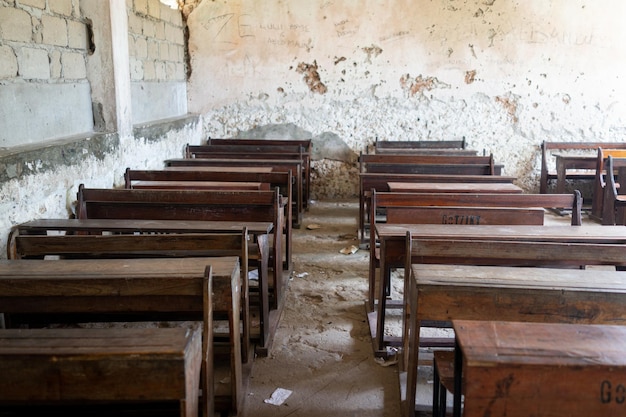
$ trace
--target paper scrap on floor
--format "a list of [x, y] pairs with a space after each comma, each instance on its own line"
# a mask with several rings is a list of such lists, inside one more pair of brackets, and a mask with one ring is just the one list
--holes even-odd
[[274, 405], [278, 406], [282, 405], [285, 400], [293, 393], [291, 392], [293, 391], [282, 388], [277, 388], [272, 394], [270, 398], [264, 400], [265, 403]]

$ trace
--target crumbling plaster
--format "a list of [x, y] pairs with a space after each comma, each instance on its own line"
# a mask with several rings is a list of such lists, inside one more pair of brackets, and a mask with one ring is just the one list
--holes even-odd
[[153, 123], [134, 126], [133, 137], [120, 138], [117, 134], [94, 134], [89, 137], [79, 137], [49, 143], [44, 147], [23, 148], [0, 152], [0, 258], [6, 257], [6, 245], [11, 226], [37, 218], [66, 218], [73, 217], [78, 186], [82, 183], [91, 188], [124, 187], [123, 175], [126, 167], [141, 167], [147, 169], [162, 169], [164, 159], [181, 157], [186, 143], [199, 143], [202, 136], [202, 125], [198, 116], [190, 115], [184, 117], [168, 119]]
[[[620, 73], [626, 59], [626, 52], [622, 47], [626, 38], [620, 18], [626, 11], [626, 3], [615, 0], [600, 3], [580, 0], [526, 1], [483, 0], [414, 2], [408, 0], [341, 2], [332, 0], [276, 2], [207, 0], [198, 3], [188, 16], [191, 75], [188, 85], [189, 109], [203, 115], [205, 134], [214, 137], [236, 136], [239, 132], [274, 124], [292, 124], [310, 133], [313, 139], [329, 133], [345, 143], [356, 156], [376, 140], [466, 139], [469, 147], [494, 155], [497, 162], [505, 164], [504, 174], [518, 176], [518, 184], [528, 191], [538, 190], [539, 146], [542, 140], [585, 141], [626, 141], [625, 82]], [[357, 163], [323, 159], [313, 161], [313, 174], [325, 180], [312, 183], [315, 198], [357, 194]]]

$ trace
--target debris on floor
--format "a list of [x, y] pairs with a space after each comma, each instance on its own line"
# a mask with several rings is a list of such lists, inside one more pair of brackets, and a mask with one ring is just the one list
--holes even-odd
[[274, 405], [278, 406], [282, 405], [287, 398], [293, 393], [291, 392], [293, 391], [282, 388], [278, 388], [270, 395], [272, 396], [268, 399], [263, 400], [265, 403]]

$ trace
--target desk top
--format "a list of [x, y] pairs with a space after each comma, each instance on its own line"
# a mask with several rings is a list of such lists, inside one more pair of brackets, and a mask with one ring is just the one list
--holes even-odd
[[425, 238], [473, 239], [494, 240], [566, 241], [573, 243], [626, 243], [626, 227], [622, 226], [556, 226], [497, 225], [452, 225], [430, 224], [376, 224], [376, 232], [381, 239], [390, 238], [405, 238], [406, 232], [410, 231], [413, 237]]
[[418, 193], [423, 192], [430, 193], [434, 192], [449, 193], [522, 193], [522, 189], [516, 185], [511, 183], [471, 183], [459, 182], [449, 183], [445, 182], [441, 183], [428, 183], [388, 182], [388, 187], [391, 192], [411, 192]]
[[609, 325], [546, 323], [458, 320], [453, 320], [453, 325], [457, 339], [464, 355], [465, 366], [482, 365], [487, 363], [496, 364], [543, 365], [554, 366], [567, 365], [590, 366], [607, 366], [611, 365], [626, 366], [626, 326]]
[[[11, 295], [13, 291], [11, 285], [1, 285], [9, 281], [33, 280], [50, 281], [70, 281], [74, 279], [93, 278], [96, 285], [98, 279], [124, 280], [128, 285], [126, 289], [131, 288], [131, 280], [140, 279], [155, 280], [159, 278], [179, 279], [204, 277], [207, 265], [211, 265], [213, 276], [224, 276], [231, 277], [236, 270], [239, 260], [235, 255], [226, 257], [176, 258], [107, 259], [20, 260], [0, 260], [0, 283], [2, 295]], [[52, 288], [48, 288], [48, 295], [52, 296], [56, 291]], [[68, 295], [66, 290], [62, 295]]]
[[620, 294], [626, 296], [626, 273], [619, 271], [600, 269], [583, 269], [530, 268], [498, 266], [436, 265], [412, 264], [413, 279], [418, 287], [423, 286], [454, 287], [485, 287], [502, 289], [516, 289], [550, 291], [560, 292], [567, 291]]
[[271, 232], [274, 225], [270, 222], [223, 221], [162, 220], [139, 220], [117, 219], [38, 219], [19, 224], [15, 227], [18, 231], [31, 232], [62, 231], [96, 231], [101, 232], [105, 231], [114, 232], [164, 232], [177, 233], [204, 232], [208, 233], [221, 232], [234, 232], [241, 231], [245, 226], [251, 234], [266, 234]]

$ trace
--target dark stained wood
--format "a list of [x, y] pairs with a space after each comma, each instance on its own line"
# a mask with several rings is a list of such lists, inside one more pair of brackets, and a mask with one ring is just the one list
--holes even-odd
[[390, 192], [388, 182], [414, 182], [437, 183], [444, 182], [491, 183], [513, 183], [515, 177], [496, 175], [458, 175], [436, 174], [412, 174], [390, 173], [377, 173], [361, 172], [359, 182], [359, 216], [358, 220], [360, 240], [364, 244], [366, 236], [366, 231], [369, 230], [369, 210], [371, 194], [372, 189], [378, 192]]
[[[370, 254], [368, 312], [376, 315], [377, 329], [371, 329], [376, 355], [384, 355], [384, 340], [382, 336], [384, 327], [384, 314], [378, 314], [377, 311], [384, 312], [387, 304], [387, 289], [389, 285], [391, 269], [404, 266], [404, 243], [394, 246], [389, 244], [386, 237], [378, 242], [376, 217], [380, 207], [387, 210], [387, 225], [396, 221], [405, 224], [412, 223], [416, 224], [430, 222], [450, 225], [465, 224], [473, 224], [482, 226], [499, 224], [512, 225], [535, 225], [539, 226], [543, 224], [543, 210], [537, 211], [537, 207], [555, 207], [551, 204], [558, 202], [557, 206], [570, 207], [572, 211], [572, 225], [581, 224], [580, 193], [562, 195], [552, 194], [484, 194], [460, 193], [380, 193], [373, 190], [371, 194], [370, 213]], [[376, 269], [380, 269], [379, 288], [376, 292]], [[403, 236], [398, 239], [402, 242]]]
[[[568, 179], [577, 179], [594, 180], [595, 174], [592, 172], [595, 167], [595, 155], [597, 148], [620, 149], [626, 148], [626, 143], [622, 142], [560, 142], [544, 141], [541, 146], [542, 156], [540, 178], [540, 193], [544, 194], [548, 192], [548, 185], [550, 181], [556, 180], [562, 184]], [[550, 160], [553, 155], [554, 151], [573, 151], [577, 154], [568, 159], [565, 154], [561, 154], [561, 175], [560, 178], [556, 168], [556, 163], [553, 165]], [[580, 155], [586, 151], [594, 152], [590, 155]], [[579, 170], [567, 173], [567, 168]]]
[[458, 378], [463, 378], [465, 389], [464, 416], [506, 415], [512, 417], [525, 417], [529, 415], [563, 417], [575, 415], [595, 416], [622, 415], [625, 409], [624, 398], [624, 382], [626, 378], [626, 327], [606, 325], [455, 320], [453, 324], [461, 353], [462, 373], [458, 373]]
[[427, 193], [473, 193], [477, 194], [486, 193], [492, 194], [499, 193], [511, 194], [522, 193], [523, 189], [511, 183], [480, 183], [458, 182], [448, 182], [428, 183], [422, 182], [418, 183], [414, 182], [388, 182], [389, 192]]
[[381, 150], [391, 149], [396, 150], [411, 150], [416, 149], [420, 150], [425, 149], [466, 149], [466, 143], [465, 138], [458, 140], [379, 140], [377, 138], [374, 145], [377, 153]]
[[200, 329], [192, 330], [181, 328], [109, 328], [103, 329], [0, 329], [0, 403], [33, 405], [39, 402], [52, 403], [147, 401], [173, 400], [180, 403], [180, 415], [184, 417], [198, 417], [199, 386], [202, 363], [202, 333]]
[[[117, 316], [126, 320], [130, 314], [142, 321], [169, 320], [200, 320], [203, 325], [203, 369], [207, 370], [201, 386], [204, 392], [212, 393], [215, 387], [224, 386], [213, 382], [213, 365], [209, 351], [213, 340], [213, 312], [228, 316], [232, 336], [229, 342], [231, 383], [227, 394], [216, 391], [215, 402], [217, 409], [227, 410], [240, 408], [243, 400], [239, 316], [235, 320], [234, 311], [239, 312], [241, 296], [239, 263], [236, 257], [214, 258], [100, 259], [78, 260], [0, 260], [0, 302], [3, 312], [8, 314], [7, 326], [13, 326], [13, 317], [39, 323], [52, 322], [70, 313], [74, 321], [80, 318], [87, 322], [104, 320], [111, 321]], [[208, 411], [211, 399], [205, 398], [207, 406]]]
[[[419, 330], [423, 322], [452, 320], [456, 319], [489, 320], [495, 318], [507, 321], [553, 322], [600, 324], [626, 324], [626, 277], [622, 272], [592, 269], [525, 268], [501, 266], [445, 265], [415, 264], [407, 268], [412, 277], [407, 279], [409, 296], [405, 298], [408, 317], [404, 331], [403, 359], [400, 364], [407, 372], [407, 396], [402, 408], [406, 416], [413, 416], [415, 412], [415, 392], [417, 380], [420, 341]], [[563, 254], [574, 249], [567, 244], [551, 246], [553, 259], [558, 265]], [[502, 241], [492, 247], [491, 257], [495, 259], [500, 248], [506, 248]], [[569, 255], [569, 261], [575, 264], [575, 253]], [[624, 258], [621, 253], [614, 263], [622, 262]], [[594, 250], [585, 249], [584, 253], [590, 255]], [[419, 262], [428, 261], [428, 257], [422, 257]], [[546, 246], [540, 245], [537, 249], [546, 250]], [[424, 240], [421, 249], [428, 245]], [[526, 251], [530, 257], [533, 251]]]
[[[626, 187], [618, 187], [615, 177], [626, 178], [626, 158], [614, 158], [609, 155], [607, 163], [607, 183], [604, 191], [602, 213], [602, 225], [626, 225], [626, 196], [624, 195]], [[616, 176], [616, 165], [619, 166], [618, 173]]]

